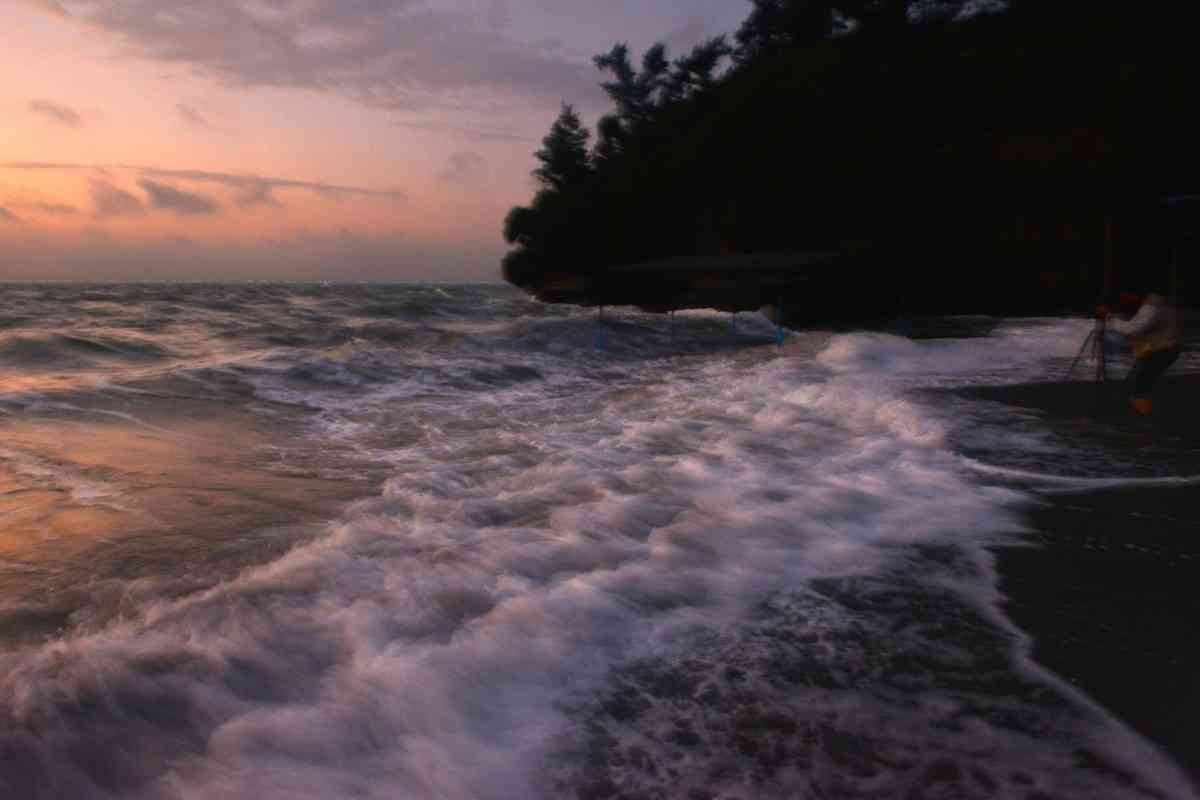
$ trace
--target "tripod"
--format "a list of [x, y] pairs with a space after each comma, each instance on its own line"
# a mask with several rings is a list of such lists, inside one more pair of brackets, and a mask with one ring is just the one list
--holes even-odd
[[1086, 353], [1095, 364], [1095, 382], [1104, 383], [1107, 379], [1106, 348], [1105, 342], [1106, 320], [1102, 317], [1098, 317], [1094, 328], [1085, 339], [1078, 353], [1067, 372], [1067, 380], [1071, 377], [1080, 361]]

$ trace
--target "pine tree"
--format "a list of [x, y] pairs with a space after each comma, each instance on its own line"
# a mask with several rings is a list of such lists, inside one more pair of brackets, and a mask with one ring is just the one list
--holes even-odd
[[752, 0], [754, 9], [736, 33], [735, 38], [738, 44], [735, 56], [739, 61], [745, 61], [775, 50], [806, 46], [827, 38], [835, 29], [835, 3], [830, 0]]
[[598, 69], [611, 74], [613, 79], [602, 83], [601, 87], [613, 102], [616, 108], [616, 115], [627, 130], [651, 122], [670, 72], [671, 64], [666, 55], [666, 45], [657, 42], [644, 53], [640, 71], [636, 70], [630, 61], [628, 47], [625, 43], [617, 43], [609, 52], [596, 56], [593, 60]]
[[542, 148], [534, 154], [543, 165], [532, 172], [545, 189], [561, 193], [586, 181], [592, 172], [588, 143], [591, 134], [583, 125], [580, 118], [571, 105], [563, 104], [561, 112], [542, 143]]
[[667, 104], [680, 101], [711, 89], [715, 80], [714, 74], [724, 59], [734, 52], [723, 35], [711, 39], [693, 48], [691, 53], [675, 60], [663, 87], [663, 103]]

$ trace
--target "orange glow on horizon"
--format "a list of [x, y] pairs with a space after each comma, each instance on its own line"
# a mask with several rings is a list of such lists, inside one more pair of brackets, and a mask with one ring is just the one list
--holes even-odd
[[[508, 207], [528, 200], [529, 145], [518, 143], [516, 160], [513, 141], [457, 141], [437, 125], [407, 127], [396, 123], [395, 115], [313, 90], [231, 88], [184, 67], [134, 59], [86, 25], [19, 5], [0, 10], [0, 22], [16, 33], [0, 56], [5, 82], [0, 88], [0, 108], [9, 123], [0, 130], [0, 241], [9, 257], [0, 259], [0, 280], [94, 276], [87, 254], [99, 245], [114, 252], [174, 242], [225, 253], [244, 248], [250, 264], [278, 241], [303, 242], [308, 238], [365, 242], [380, 251], [391, 247], [400, 265], [434, 252], [462, 251], [451, 261], [462, 277], [495, 278], [504, 247], [499, 230]], [[278, 185], [254, 198], [246, 188], [217, 181], [180, 177], [189, 172], [264, 178], [361, 189], [363, 193], [324, 192]], [[463, 150], [484, 167], [476, 174], [447, 176], [447, 164]], [[31, 162], [78, 166], [70, 169], [31, 169], [12, 166]]]

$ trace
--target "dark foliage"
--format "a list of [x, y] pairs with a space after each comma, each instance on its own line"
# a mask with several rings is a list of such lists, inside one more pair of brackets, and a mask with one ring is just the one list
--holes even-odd
[[553, 124], [550, 133], [543, 139], [543, 146], [535, 155], [543, 165], [532, 173], [546, 190], [559, 193], [568, 192], [583, 186], [592, 173], [588, 145], [590, 133], [583, 125], [578, 115], [570, 105], [564, 104], [560, 115]]
[[[745, 253], [835, 251], [845, 264], [790, 292], [785, 304], [814, 318], [834, 306], [828, 298], [853, 294], [859, 307], [896, 311], [1029, 311], [1091, 304], [1101, 289], [1106, 253], [1125, 270], [1153, 271], [1166, 263], [1172, 233], [1163, 222], [1162, 197], [1175, 193], [1200, 193], [1199, 128], [1187, 113], [1198, 77], [1190, 21], [1180, 3], [1102, 4], [1071, 0], [925, 0], [755, 0], [734, 42], [716, 38], [673, 62], [661, 44], [649, 49], [636, 67], [623, 43], [595, 59], [614, 110], [599, 121], [595, 147], [585, 156], [586, 131], [564, 111], [539, 152], [541, 190], [529, 207], [514, 208], [505, 221], [505, 237], [516, 247], [505, 260], [505, 278], [550, 299], [592, 303], [633, 302], [656, 308], [715, 303], [692, 286], [613, 271], [616, 267], [670, 258]], [[723, 307], [740, 308], [775, 300], [750, 283], [727, 291]]]
[[738, 61], [744, 61], [762, 57], [773, 52], [811, 45], [830, 37], [837, 29], [834, 4], [823, 0], [753, 0], [753, 10], [736, 34]]

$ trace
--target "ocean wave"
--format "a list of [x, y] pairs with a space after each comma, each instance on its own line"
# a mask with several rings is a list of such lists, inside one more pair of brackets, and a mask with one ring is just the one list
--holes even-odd
[[1158, 487], [1168, 488], [1200, 485], [1200, 475], [1130, 476], [1065, 475], [1005, 467], [983, 463], [973, 459], [962, 459], [970, 468], [981, 473], [1010, 479], [1048, 490], [1077, 491], [1115, 488]]
[[125, 335], [102, 334], [84, 335], [43, 333], [38, 335], [24, 334], [0, 336], [0, 363], [12, 369], [31, 371], [74, 368], [115, 361], [141, 364], [169, 359], [174, 355], [169, 348], [144, 338]]
[[[301, 410], [261, 418], [318, 451], [343, 447], [387, 470], [382, 486], [330, 519], [325, 534], [182, 597], [152, 589], [156, 574], [105, 587], [105, 602], [135, 610], [39, 644], [0, 653], [0, 789], [6, 796], [123, 798], [284, 797], [544, 798], [754, 791], [755, 796], [1188, 796], [1178, 773], [1139, 738], [1030, 662], [1026, 641], [1004, 620], [986, 545], [1021, 529], [1022, 484], [989, 485], [950, 447], [961, 423], [910, 389], [1034, 375], [1070, 355], [1083, 328], [1075, 320], [997, 324], [986, 339], [910, 341], [885, 334], [799, 334], [778, 348], [774, 328], [747, 314], [736, 330], [724, 314], [649, 315], [553, 309], [501, 290], [454, 287], [267, 287], [145, 289], [141, 301], [181, 303], [185, 310], [157, 342], [179, 359], [160, 373], [119, 373], [129, 391], [184, 387], [259, 414], [269, 402]], [[119, 358], [81, 348], [81, 361]], [[140, 554], [152, 574], [155, 550], [148, 543]], [[37, 609], [16, 604], [14, 620]]]

